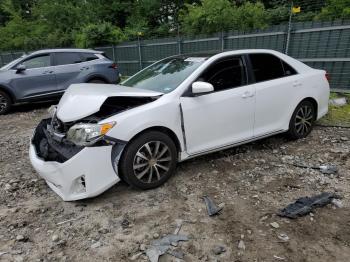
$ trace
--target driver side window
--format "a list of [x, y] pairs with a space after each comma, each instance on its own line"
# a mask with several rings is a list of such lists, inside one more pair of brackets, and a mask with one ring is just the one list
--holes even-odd
[[29, 59], [24, 61], [22, 64], [25, 65], [26, 68], [29, 69], [37, 68], [46, 67], [50, 66], [50, 55], [48, 54], [45, 55], [37, 56], [33, 58], [29, 58]]
[[213, 85], [215, 91], [220, 91], [233, 88], [242, 86], [247, 84], [246, 71], [241, 57], [232, 57], [228, 58], [225, 58], [216, 62], [207, 69], [196, 81], [202, 81], [207, 82]]

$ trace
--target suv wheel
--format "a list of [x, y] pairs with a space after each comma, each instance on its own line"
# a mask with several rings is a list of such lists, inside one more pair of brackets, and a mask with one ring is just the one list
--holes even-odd
[[105, 84], [106, 84], [106, 82], [100, 79], [91, 79], [93, 80], [89, 80], [88, 83]]
[[297, 107], [294, 112], [290, 121], [289, 130], [288, 132], [292, 139], [298, 139], [303, 138], [309, 135], [313, 128], [314, 122], [316, 118], [316, 112], [314, 106], [311, 102], [306, 100], [307, 101], [302, 101]]
[[9, 111], [12, 105], [12, 102], [10, 97], [5, 92], [1, 91], [0, 92], [0, 115], [5, 114]]
[[149, 189], [157, 187], [161, 185], [167, 181], [175, 171], [177, 160], [177, 152], [176, 147], [172, 139], [162, 132], [155, 131], [151, 131], [141, 135], [134, 140], [126, 147], [120, 160], [120, 170], [122, 177], [129, 185], [142, 189]]

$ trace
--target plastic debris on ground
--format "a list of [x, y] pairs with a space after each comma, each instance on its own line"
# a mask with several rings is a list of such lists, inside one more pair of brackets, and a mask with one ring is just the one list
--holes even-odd
[[208, 196], [203, 196], [203, 198], [205, 202], [207, 210], [209, 216], [213, 216], [219, 214], [219, 212], [224, 208], [221, 206], [217, 206], [212, 199]]
[[176, 227], [174, 233], [175, 234], [170, 234], [163, 237], [164, 238], [157, 239], [152, 241], [150, 247], [146, 250], [146, 254], [151, 262], [158, 262], [160, 256], [161, 256], [166, 253], [179, 259], [183, 259], [185, 254], [181, 251], [177, 250], [171, 250], [172, 246], [177, 246], [179, 241], [187, 241], [189, 240], [188, 236], [184, 235], [178, 234], [181, 229], [182, 225], [184, 221], [181, 219], [176, 219]]
[[329, 164], [330, 165], [323, 164], [325, 165], [314, 166], [310, 166], [298, 163], [293, 163], [294, 166], [303, 168], [307, 168], [316, 169], [320, 171], [321, 173], [326, 174], [335, 174], [339, 171], [338, 170], [337, 166]]
[[286, 207], [278, 212], [277, 214], [282, 217], [286, 217], [294, 219], [295, 218], [309, 214], [314, 208], [326, 206], [327, 204], [331, 203], [333, 199], [338, 199], [339, 197], [333, 193], [324, 192], [324, 193], [310, 197], [304, 197], [297, 199], [294, 203], [290, 204]]
[[347, 101], [345, 97], [341, 97], [341, 98], [330, 99], [329, 102], [330, 105], [337, 106], [345, 106], [347, 103]]

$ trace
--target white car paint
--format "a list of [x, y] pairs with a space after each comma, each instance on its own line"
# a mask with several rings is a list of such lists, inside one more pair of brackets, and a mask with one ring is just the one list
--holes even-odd
[[[218, 54], [209, 58], [202, 64], [173, 91], [166, 94], [145, 90], [116, 86], [86, 84], [74, 85], [70, 87], [58, 105], [57, 112], [58, 118], [64, 122], [76, 120], [98, 111], [103, 102], [110, 96], [128, 96], [153, 97], [160, 96], [156, 101], [124, 111], [103, 120], [99, 123], [108, 123], [112, 121], [117, 123], [106, 135], [120, 141], [130, 141], [139, 133], [149, 128], [160, 127], [170, 130], [177, 138], [179, 145], [179, 162], [190, 158], [248, 142], [288, 130], [291, 117], [297, 105], [305, 98], [312, 98], [317, 102], [318, 108], [317, 120], [325, 115], [328, 109], [329, 85], [325, 77], [325, 71], [313, 69], [298, 61], [277, 51], [256, 49], [231, 51]], [[31, 143], [30, 154], [31, 162], [37, 171], [60, 196], [65, 200], [75, 200], [95, 196], [119, 181], [117, 168], [112, 169], [111, 158], [111, 151], [109, 147], [103, 152], [100, 147], [90, 147], [86, 148], [63, 164], [55, 162], [45, 162], [37, 156]], [[206, 68], [218, 59], [228, 56], [252, 53], [268, 53], [278, 57], [293, 67], [299, 74], [273, 80], [252, 84], [199, 96], [182, 96], [185, 92]], [[76, 194], [70, 190], [73, 180], [77, 175], [85, 174], [90, 186], [84, 195]], [[53, 187], [52, 183], [60, 184], [61, 188]], [[85, 167], [81, 162], [88, 163]]]
[[158, 96], [163, 94], [161, 93], [152, 91], [113, 85], [105, 84], [93, 84], [86, 83], [82, 84], [74, 84], [70, 86], [62, 97], [58, 105], [57, 115], [60, 120], [64, 122], [69, 122], [74, 121], [93, 114], [94, 113], [98, 112], [100, 108], [103, 103], [108, 97], [117, 96], [121, 97], [146, 96]]

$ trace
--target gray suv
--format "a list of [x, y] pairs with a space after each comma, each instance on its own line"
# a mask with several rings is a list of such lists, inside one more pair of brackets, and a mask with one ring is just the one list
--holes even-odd
[[8, 112], [13, 104], [24, 102], [52, 100], [60, 97], [69, 86], [74, 83], [119, 83], [119, 72], [116, 64], [105, 56], [103, 52], [93, 50], [81, 49], [52, 49], [37, 51], [23, 56], [0, 68], [0, 115]]

